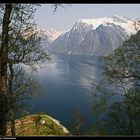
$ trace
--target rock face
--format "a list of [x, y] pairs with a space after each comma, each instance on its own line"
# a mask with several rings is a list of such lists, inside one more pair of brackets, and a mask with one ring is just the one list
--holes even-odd
[[82, 19], [78, 20], [70, 30], [59, 36], [55, 40], [51, 42], [47, 50], [51, 53], [62, 53], [67, 54], [86, 55], [95, 55], [100, 56], [107, 55], [113, 51], [115, 49], [122, 45], [122, 42], [127, 39], [133, 34], [134, 34], [140, 29], [140, 25], [138, 20], [128, 18], [120, 16], [114, 15], [116, 16], [100, 18], [88, 19]]
[[90, 30], [86, 35], [84, 39], [80, 44], [78, 48], [78, 49], [74, 50], [75, 54], [88, 55], [96, 55], [100, 56], [109, 54], [111, 52], [119, 46], [120, 46], [125, 39], [127, 39], [128, 36], [124, 33], [124, 31], [120, 26], [113, 24], [108, 23], [106, 27], [106, 25], [101, 25], [95, 30]]

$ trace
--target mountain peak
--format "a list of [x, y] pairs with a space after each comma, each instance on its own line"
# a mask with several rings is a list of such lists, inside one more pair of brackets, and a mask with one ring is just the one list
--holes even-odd
[[88, 25], [92, 26], [93, 31], [95, 29], [99, 26], [103, 24], [104, 25], [108, 24], [106, 23], [111, 23], [112, 25], [112, 23], [119, 26], [124, 29], [127, 35], [129, 36], [134, 33], [136, 33], [136, 30], [134, 25], [138, 20], [123, 16], [119, 15], [114, 15], [110, 17], [93, 18], [82, 18], [77, 21], [75, 25], [76, 25], [76, 27], [77, 29], [79, 25]]
[[136, 19], [125, 16], [119, 15], [114, 15], [110, 17], [112, 18], [116, 18], [125, 20], [130, 21], [136, 21]]
[[52, 42], [53, 41], [59, 36], [65, 32], [67, 31], [57, 31], [52, 28], [48, 29], [40, 29], [40, 32], [44, 34], [42, 35], [46, 35], [49, 39], [49, 42]]
[[83, 18], [79, 19], [69, 31], [61, 35], [60, 37], [53, 41], [49, 47], [49, 52], [52, 53], [62, 53], [70, 55], [70, 54], [77, 55], [77, 54], [84, 55], [106, 55], [110, 53], [115, 49], [121, 45], [124, 40], [128, 39], [131, 35], [136, 33], [140, 28], [140, 25], [139, 20], [136, 20], [122, 16], [118, 15], [114, 15], [110, 17], [92, 18]]

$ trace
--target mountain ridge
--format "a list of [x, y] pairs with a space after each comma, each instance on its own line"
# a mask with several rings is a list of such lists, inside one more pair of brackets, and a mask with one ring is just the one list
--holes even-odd
[[107, 55], [113, 51], [115, 49], [122, 45], [123, 41], [127, 39], [132, 35], [136, 33], [140, 28], [140, 24], [139, 20], [134, 19], [116, 15], [109, 17], [98, 18], [94, 18], [86, 19], [84, 18], [77, 20], [71, 29], [61, 34], [54, 40], [49, 44], [48, 49], [49, 53], [59, 53], [78, 55], [100, 55], [102, 56]]

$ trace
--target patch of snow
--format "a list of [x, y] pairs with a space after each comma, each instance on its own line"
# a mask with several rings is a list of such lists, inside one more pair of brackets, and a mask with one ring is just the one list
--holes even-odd
[[39, 34], [43, 36], [45, 36], [45, 35], [49, 37], [50, 42], [54, 41], [54, 40], [62, 34], [63, 34], [68, 31], [65, 30], [61, 31], [57, 31], [52, 28], [50, 29], [45, 29], [41, 28], [43, 29], [39, 29]]
[[[93, 29], [96, 29], [99, 25], [104, 24], [102, 25], [107, 26], [107, 23], [113, 23], [120, 26], [125, 30], [126, 34], [130, 36], [131, 34], [135, 34], [137, 31], [135, 28], [134, 24], [136, 24], [137, 27], [138, 21], [139, 20], [127, 18], [122, 16], [115, 15], [110, 17], [97, 18], [93, 18], [87, 19], [83, 18], [78, 20], [77, 22], [78, 24], [83, 23], [87, 24], [92, 26]], [[110, 24], [109, 26], [111, 26]]]

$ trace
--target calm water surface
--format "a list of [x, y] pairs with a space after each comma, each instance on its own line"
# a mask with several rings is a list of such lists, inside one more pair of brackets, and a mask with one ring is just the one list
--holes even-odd
[[91, 87], [91, 82], [96, 80], [99, 76], [101, 72], [100, 66], [100, 62], [96, 57], [90, 56], [80, 56], [52, 55], [51, 58], [52, 59], [50, 62], [46, 61], [37, 74], [41, 83], [42, 89], [41, 94], [38, 96], [30, 98], [31, 110], [30, 110], [32, 113], [37, 112], [45, 112], [57, 119], [64, 125], [65, 125], [68, 129], [70, 124], [74, 118], [74, 111], [79, 110], [86, 119], [89, 124], [93, 119], [95, 117], [93, 116], [91, 107], [92, 105], [92, 99], [93, 99]]

